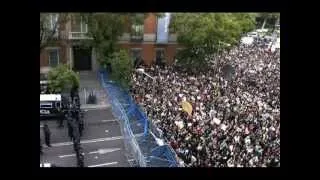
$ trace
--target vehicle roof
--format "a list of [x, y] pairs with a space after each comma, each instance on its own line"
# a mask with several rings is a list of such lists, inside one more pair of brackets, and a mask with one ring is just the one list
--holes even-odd
[[48, 81], [46, 80], [42, 80], [41, 79], [40, 84], [48, 84]]
[[245, 36], [247, 37], [242, 37], [241, 39], [241, 43], [246, 44], [252, 44], [254, 40], [253, 37], [251, 37]]
[[39, 167], [51, 167], [51, 164], [49, 163], [44, 163], [39, 165], [41, 166]]
[[40, 101], [61, 101], [61, 95], [59, 94], [40, 94]]

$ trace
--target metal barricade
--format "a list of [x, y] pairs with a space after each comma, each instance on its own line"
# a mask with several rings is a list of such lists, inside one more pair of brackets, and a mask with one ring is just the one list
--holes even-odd
[[107, 71], [100, 71], [98, 76], [107, 95], [107, 99], [111, 105], [113, 114], [119, 121], [121, 129], [121, 132], [124, 138], [124, 142], [127, 156], [134, 160], [138, 163], [140, 167], [179, 167], [177, 156], [173, 149], [167, 144], [163, 145], [159, 145], [157, 142], [157, 138], [162, 138], [162, 132], [151, 123], [151, 125], [146, 115], [137, 104], [133, 100], [129, 93], [120, 88], [117, 84], [111, 81], [108, 77]]

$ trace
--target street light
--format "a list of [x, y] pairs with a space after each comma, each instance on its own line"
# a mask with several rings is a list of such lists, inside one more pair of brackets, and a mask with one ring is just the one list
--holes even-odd
[[147, 73], [145, 71], [143, 68], [140, 68], [136, 69], [136, 72], [141, 73], [147, 76], [153, 80], [155, 80], [154, 77], [153, 77]]
[[[135, 70], [137, 71], [136, 72], [140, 73], [145, 75], [153, 80], [153, 83], [155, 83], [155, 78], [148, 74], [148, 72], [147, 74], [143, 68], [139, 68]], [[155, 86], [153, 84], [153, 92], [155, 90]], [[150, 126], [150, 122], [148, 122], [149, 124], [149, 129], [151, 129]]]
[[[149, 134], [150, 133], [156, 141], [157, 145], [161, 146], [165, 144], [164, 143], [163, 139], [160, 139], [158, 138], [152, 133], [151, 128], [151, 124], [151, 120], [149, 120], [150, 122], [146, 122], [148, 123]], [[143, 74], [152, 79], [154, 84], [153, 87], [153, 93], [155, 90], [155, 78], [148, 74], [148, 72], [147, 74], [143, 68], [140, 68], [136, 69], [136, 72]], [[149, 143], [148, 151], [151, 153], [151, 146], [150, 148], [151, 143]], [[150, 139], [149, 140], [150, 142]]]

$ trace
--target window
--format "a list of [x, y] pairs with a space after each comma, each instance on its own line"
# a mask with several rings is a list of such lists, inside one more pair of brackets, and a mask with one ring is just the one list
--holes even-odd
[[81, 32], [81, 17], [77, 16], [75, 17], [73, 17], [71, 21], [71, 31], [74, 32]]
[[74, 32], [78, 32], [87, 33], [88, 29], [88, 25], [85, 23], [84, 22], [81, 16], [74, 16], [76, 17], [72, 18], [71, 23], [71, 31]]
[[142, 56], [142, 49], [138, 48], [132, 48], [130, 51], [130, 55], [133, 60], [135, 60], [137, 58], [141, 58]]
[[143, 38], [144, 30], [144, 26], [143, 24], [137, 25], [138, 24], [133, 24], [131, 28], [131, 39], [134, 40], [142, 40]]
[[53, 30], [54, 30], [55, 26], [56, 28], [57, 31], [58, 26], [57, 22], [58, 24], [58, 14], [50, 14], [50, 29]]
[[157, 48], [156, 51], [156, 63], [165, 62], [165, 50], [162, 48]]
[[52, 103], [50, 102], [40, 102], [40, 108], [52, 108]]
[[56, 67], [59, 63], [59, 50], [57, 49], [52, 49], [48, 50], [49, 52], [49, 66], [52, 67]]
[[45, 15], [45, 21], [44, 28], [46, 29], [45, 32], [51, 33], [51, 31], [55, 31], [57, 34], [59, 26], [58, 23], [58, 14], [49, 14], [47, 15], [49, 16]]

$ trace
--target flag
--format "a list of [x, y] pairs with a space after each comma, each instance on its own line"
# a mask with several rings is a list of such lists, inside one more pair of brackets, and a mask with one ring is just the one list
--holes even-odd
[[186, 112], [191, 116], [192, 112], [192, 106], [189, 102], [185, 101], [183, 101], [182, 104], [182, 109]]

